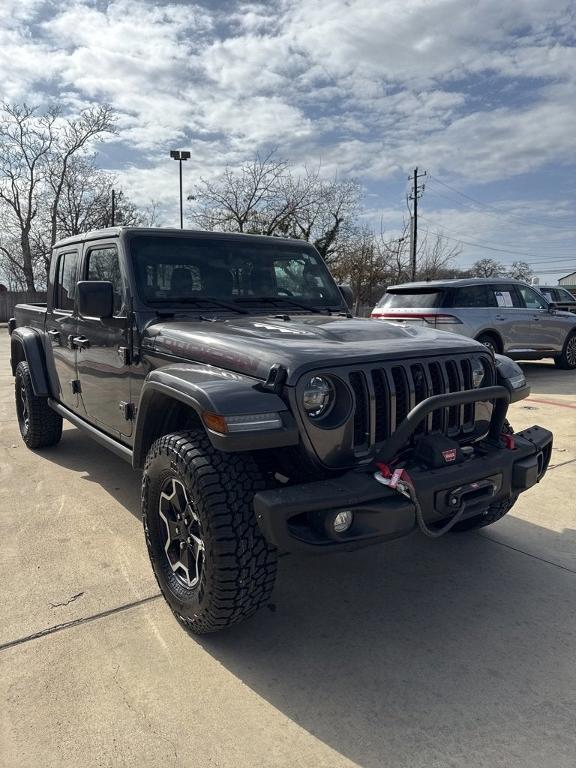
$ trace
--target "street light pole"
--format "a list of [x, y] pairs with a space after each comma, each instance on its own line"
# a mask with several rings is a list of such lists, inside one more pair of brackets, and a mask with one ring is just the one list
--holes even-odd
[[191, 154], [189, 151], [184, 151], [170, 150], [170, 156], [171, 158], [179, 161], [179, 190], [180, 212], [180, 228], [183, 229], [183, 196], [182, 173], [182, 161], [186, 161], [190, 158]]

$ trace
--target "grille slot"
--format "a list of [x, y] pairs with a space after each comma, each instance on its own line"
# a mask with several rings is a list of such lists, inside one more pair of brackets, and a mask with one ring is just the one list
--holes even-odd
[[356, 400], [354, 415], [354, 446], [358, 448], [364, 446], [368, 443], [369, 431], [369, 405], [366, 384], [363, 372], [350, 372], [349, 379]]
[[375, 399], [375, 442], [381, 442], [389, 436], [390, 432], [389, 405], [391, 400], [389, 388], [387, 384], [386, 377], [382, 369], [376, 369], [371, 372]]

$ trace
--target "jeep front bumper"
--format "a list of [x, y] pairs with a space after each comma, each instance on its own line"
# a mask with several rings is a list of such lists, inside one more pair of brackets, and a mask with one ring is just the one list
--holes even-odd
[[[282, 487], [257, 493], [254, 500], [255, 513], [260, 527], [268, 542], [284, 551], [330, 551], [351, 549], [407, 535], [416, 528], [416, 510], [412, 501], [398, 492], [377, 482], [372, 471], [350, 471], [339, 477], [305, 484]], [[514, 435], [513, 447], [499, 440], [488, 439], [477, 445], [473, 453], [463, 462], [438, 469], [408, 468], [426, 523], [433, 524], [447, 521], [460, 507], [454, 507], [454, 497], [467, 503], [461, 520], [478, 515], [489, 506], [521, 493], [541, 480], [547, 469], [551, 454], [553, 437], [551, 432], [537, 425]], [[329, 536], [322, 522], [342, 511], [352, 511], [353, 523], [344, 534]]]

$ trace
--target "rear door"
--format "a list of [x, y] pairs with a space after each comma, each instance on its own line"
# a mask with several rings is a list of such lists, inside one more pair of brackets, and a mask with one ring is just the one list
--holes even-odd
[[518, 351], [535, 349], [532, 334], [528, 331], [529, 325], [532, 320], [532, 316], [525, 306], [515, 284], [495, 283], [489, 286], [493, 299], [494, 308], [492, 310], [495, 328], [503, 339], [504, 349], [504, 354]]
[[51, 351], [47, 358], [52, 364], [51, 378], [58, 386], [58, 400], [67, 407], [76, 411], [79, 403], [78, 390], [78, 381], [76, 367], [76, 352], [74, 340], [77, 330], [76, 297], [76, 287], [80, 258], [78, 248], [69, 248], [55, 252], [52, 259], [51, 276], [52, 293], [48, 298], [48, 304], [46, 316], [46, 326], [47, 342]]
[[132, 429], [132, 421], [130, 415], [130, 370], [128, 358], [128, 314], [125, 286], [121, 271], [117, 241], [109, 241], [86, 246], [83, 262], [82, 280], [112, 281], [114, 292], [114, 317], [105, 319], [80, 316], [78, 320], [78, 345], [77, 362], [81, 391], [81, 414], [88, 420], [114, 436], [130, 436]]

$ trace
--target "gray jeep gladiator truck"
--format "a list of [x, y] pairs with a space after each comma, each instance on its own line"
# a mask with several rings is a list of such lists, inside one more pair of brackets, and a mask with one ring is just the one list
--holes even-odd
[[430, 537], [478, 528], [502, 518], [520, 494], [543, 478], [551, 455], [552, 433], [538, 426], [514, 434], [506, 419], [508, 404], [530, 393], [518, 365], [468, 338], [432, 329], [351, 317], [346, 288], [337, 286], [317, 251], [307, 242], [248, 235], [161, 229], [111, 228], [62, 240], [55, 245], [50, 265], [47, 304], [19, 304], [9, 325], [17, 413], [22, 439], [31, 450], [58, 444], [64, 418], [142, 471], [142, 514], [147, 547], [159, 586], [179, 621], [196, 633], [215, 631], [246, 618], [271, 597], [279, 551], [330, 552], [386, 541], [419, 530]]

